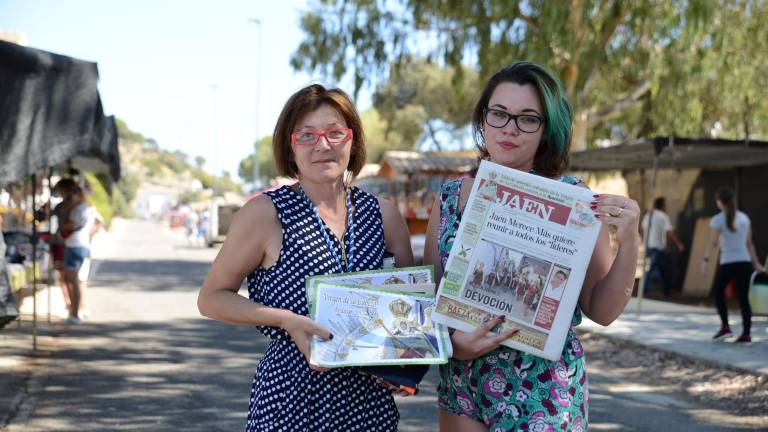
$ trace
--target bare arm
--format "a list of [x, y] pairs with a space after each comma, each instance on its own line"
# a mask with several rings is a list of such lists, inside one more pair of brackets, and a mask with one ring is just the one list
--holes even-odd
[[424, 256], [423, 261], [425, 265], [433, 265], [435, 280], [438, 284], [442, 277], [443, 269], [439, 253], [438, 234], [440, 214], [440, 209], [439, 198], [436, 198], [433, 204], [428, 223], [425, 236]]
[[308, 317], [296, 314], [288, 310], [269, 307], [254, 302], [238, 294], [242, 280], [252, 271], [267, 261], [274, 262], [282, 247], [280, 234], [282, 230], [273, 205], [267, 196], [262, 195], [250, 201], [236, 214], [228, 231], [225, 243], [215, 259], [199, 293], [197, 304], [202, 315], [214, 319], [230, 323], [252, 326], [269, 326], [280, 327], [286, 330], [304, 355], [308, 358], [311, 336], [316, 335], [327, 339], [332, 337], [329, 331], [318, 325]]
[[666, 233], [668, 240], [672, 242], [676, 247], [678, 251], [678, 252], [682, 252], [684, 249], [684, 245], [679, 240], [673, 230], [667, 230]]
[[760, 271], [765, 271], [765, 267], [763, 267], [759, 261], [753, 241], [752, 236], [752, 231], [750, 226], [747, 233], [747, 241], [746, 239], [747, 248], [750, 254], [754, 269]]
[[[638, 257], [639, 238], [638, 227], [640, 209], [636, 202], [628, 198], [615, 195], [600, 195], [596, 200], [597, 204], [596, 212], [600, 215], [603, 225], [587, 271], [579, 301], [579, 305], [585, 315], [597, 323], [606, 326], [612, 323], [623, 311], [632, 294]], [[613, 258], [608, 233], [608, 224], [616, 226], [619, 245], [618, 253]], [[607, 213], [621, 214], [616, 216], [611, 216]], [[622, 212], [617, 210], [623, 206]]]
[[383, 224], [386, 249], [394, 254], [395, 258], [395, 262], [398, 267], [403, 267], [412, 266], [414, 263], [413, 253], [410, 242], [410, 234], [406, 224], [402, 216], [394, 205], [387, 200], [380, 198], [378, 200], [381, 211]]
[[[224, 244], [216, 257], [199, 293], [198, 300], [198, 307], [202, 315], [218, 320], [235, 324], [254, 325], [279, 326], [287, 314], [283, 311], [265, 307], [237, 294], [242, 281], [248, 274], [261, 265], [270, 241], [270, 235], [281, 228], [274, 208], [267, 197], [261, 196], [252, 200], [236, 213], [230, 227]], [[252, 229], [258, 227], [265, 229]]]
[[706, 269], [706, 263], [712, 258], [713, 258], [719, 246], [720, 230], [716, 228], [712, 228], [710, 232], [710, 237], [705, 250], [704, 254], [702, 258], [703, 262], [702, 265], [702, 269]]

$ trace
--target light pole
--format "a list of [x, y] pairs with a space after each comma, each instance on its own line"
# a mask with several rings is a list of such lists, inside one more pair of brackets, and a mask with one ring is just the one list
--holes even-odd
[[257, 32], [256, 79], [256, 110], [255, 114], [256, 136], [255, 149], [253, 159], [253, 186], [254, 192], [261, 187], [261, 183], [259, 173], [259, 128], [258, 130], [259, 122], [260, 88], [260, 76], [261, 38], [261, 31], [262, 27], [260, 19], [256, 18], [251, 18], [247, 21], [256, 25], [258, 33]]

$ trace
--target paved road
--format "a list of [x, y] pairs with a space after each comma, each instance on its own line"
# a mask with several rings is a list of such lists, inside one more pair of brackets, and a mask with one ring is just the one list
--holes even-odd
[[[27, 390], [15, 408], [8, 431], [233, 431], [242, 430], [252, 374], [267, 342], [255, 330], [216, 322], [199, 317], [195, 304], [197, 290], [215, 254], [214, 250], [189, 245], [183, 235], [149, 222], [119, 221], [99, 252], [103, 259], [90, 292], [91, 321], [79, 326], [69, 327], [59, 323], [42, 340], [42, 355], [36, 359], [26, 386]], [[608, 371], [590, 370], [592, 403], [591, 412], [591, 429], [644, 431], [669, 430], [729, 430], [710, 422], [721, 413], [712, 412], [635, 383], [618, 382]], [[402, 418], [400, 426], [401, 431], [436, 430], [436, 372], [432, 370], [419, 396], [397, 399]]]

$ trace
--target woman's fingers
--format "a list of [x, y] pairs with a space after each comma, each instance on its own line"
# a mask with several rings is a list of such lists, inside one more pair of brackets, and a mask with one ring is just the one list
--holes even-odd
[[478, 328], [473, 332], [477, 335], [483, 337], [488, 333], [492, 331], [492, 329], [502, 323], [506, 320], [506, 315], [500, 315], [495, 318], [487, 322]]
[[501, 344], [508, 339], [512, 338], [512, 337], [518, 333], [519, 333], [519, 329], [509, 329], [504, 331], [498, 335], [492, 337], [491, 339], [495, 346], [497, 346]]

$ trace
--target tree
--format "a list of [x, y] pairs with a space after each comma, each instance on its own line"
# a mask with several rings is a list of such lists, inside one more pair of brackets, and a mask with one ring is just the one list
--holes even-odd
[[127, 141], [141, 144], [146, 140], [142, 134], [132, 131], [128, 126], [125, 121], [119, 118], [115, 118], [115, 122], [118, 134], [118, 138]]
[[[409, 135], [404, 128], [395, 128], [389, 130], [389, 123], [383, 119], [377, 108], [372, 108], [360, 114], [366, 141], [367, 163], [379, 163], [384, 153], [389, 150], [412, 150], [417, 143], [418, 135], [414, 134]], [[419, 124], [416, 128], [409, 128], [416, 133], [420, 133], [421, 127]]]
[[477, 73], [467, 68], [463, 68], [462, 75], [463, 79], [455, 83], [452, 70], [420, 60], [402, 67], [391, 75], [389, 80], [378, 85], [374, 94], [374, 106], [386, 123], [386, 136], [396, 132], [404, 142], [399, 148], [413, 149], [419, 147], [439, 151], [443, 150], [446, 143], [461, 142], [465, 127], [470, 121], [472, 107], [479, 91]]
[[148, 150], [157, 151], [159, 150], [159, 144], [154, 138], [148, 137], [144, 139], [143, 143], [143, 147]]
[[[305, 38], [291, 59], [294, 69], [325, 73], [336, 80], [348, 73], [353, 78], [356, 95], [362, 86], [380, 82], [419, 57], [455, 69], [454, 87], [463, 80], [462, 64], [472, 64], [484, 79], [504, 65], [520, 59], [528, 59], [545, 65], [558, 74], [574, 107], [574, 149], [585, 148], [590, 131], [594, 137], [615, 129], [627, 134], [642, 132], [647, 134], [701, 130], [703, 119], [726, 117], [728, 125], [744, 119], [765, 118], [765, 103], [730, 84], [726, 85], [735, 100], [738, 92], [742, 97], [739, 113], [704, 106], [722, 96], [723, 82], [713, 87], [711, 77], [725, 62], [734, 67], [726, 71], [752, 77], [753, 81], [764, 79], [766, 58], [764, 21], [768, 2], [760, 0], [640, 0], [505, 1], [439, 2], [420, 0], [403, 0], [396, 2], [372, 2], [365, 0], [329, 0], [317, 3], [300, 19]], [[755, 84], [744, 87], [758, 94], [760, 87]], [[692, 115], [680, 115], [685, 110], [692, 110]], [[763, 37], [750, 36], [748, 29]]]
[[[259, 176], [263, 178], [273, 178], [277, 176], [277, 171], [272, 159], [272, 136], [266, 136], [254, 144], [254, 150], [258, 149], [259, 159]], [[238, 175], [246, 182], [253, 182], [253, 153], [240, 161], [238, 168]]]
[[194, 158], [196, 166], [201, 169], [202, 169], [206, 162], [206, 159], [202, 156], [199, 155]]

